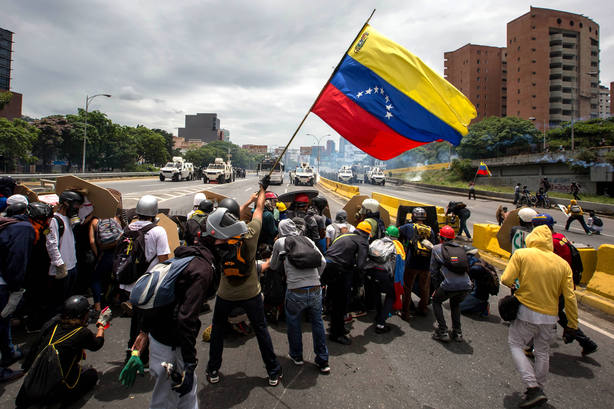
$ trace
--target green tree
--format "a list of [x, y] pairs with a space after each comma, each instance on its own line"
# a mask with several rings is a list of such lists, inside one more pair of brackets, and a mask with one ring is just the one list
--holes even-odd
[[[574, 143], [576, 148], [588, 148], [604, 144], [608, 146], [614, 145], [614, 116], [607, 119], [592, 119], [584, 121], [579, 121], [574, 123]], [[549, 130], [547, 134], [547, 142], [551, 147], [552, 150], [562, 146], [567, 149], [571, 147], [571, 122], [564, 122], [559, 127]]]
[[0, 110], [1, 110], [11, 101], [12, 97], [12, 93], [10, 91], [6, 91], [4, 92], [0, 92]]
[[138, 126], [135, 128], [129, 128], [136, 143], [136, 150], [140, 160], [142, 160], [147, 163], [156, 164], [162, 164], [167, 161], [170, 157], [164, 136], [154, 131], [143, 126]]
[[179, 149], [175, 149], [174, 144], [174, 136], [170, 133], [164, 130], [157, 128], [153, 129], [152, 130], [152, 131], [157, 133], [164, 137], [165, 141], [165, 148], [169, 155], [168, 156], [172, 158], [174, 156], [181, 156], [181, 153]]
[[40, 130], [37, 138], [32, 147], [32, 152], [42, 163], [42, 169], [44, 173], [51, 170], [51, 162], [54, 158], [58, 157], [62, 158], [61, 148], [65, 137], [68, 137], [73, 127], [66, 119], [64, 115], [54, 115], [33, 121], [31, 124]]
[[515, 117], [490, 117], [470, 126], [469, 132], [461, 141], [458, 151], [463, 158], [478, 159], [530, 152], [531, 146], [539, 142], [540, 132], [531, 121], [522, 119]]
[[35, 127], [20, 119], [16, 119], [11, 121], [5, 118], [0, 118], [0, 156], [3, 159], [5, 171], [11, 171], [15, 169], [18, 162], [29, 164], [37, 159], [30, 154], [32, 146], [37, 138], [39, 130]]
[[[87, 112], [87, 135], [86, 164], [88, 169], [93, 169], [98, 168], [102, 165], [101, 160], [105, 155], [105, 149], [108, 149], [108, 139], [114, 131], [114, 124], [105, 114], [98, 111]], [[83, 151], [83, 141], [85, 130], [85, 111], [79, 108], [78, 115], [66, 115], [68, 122], [72, 125], [72, 129], [68, 136], [64, 138], [62, 145], [62, 152], [68, 160], [70, 164], [80, 164], [82, 159]]]

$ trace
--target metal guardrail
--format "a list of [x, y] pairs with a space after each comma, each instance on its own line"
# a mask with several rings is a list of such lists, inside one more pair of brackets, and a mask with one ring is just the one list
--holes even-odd
[[58, 173], [36, 174], [0, 174], [0, 176], [9, 176], [18, 181], [37, 181], [43, 179], [54, 180], [58, 177], [70, 175], [73, 175], [83, 179], [113, 178], [122, 177], [158, 176], [160, 172], [100, 172], [96, 173]]

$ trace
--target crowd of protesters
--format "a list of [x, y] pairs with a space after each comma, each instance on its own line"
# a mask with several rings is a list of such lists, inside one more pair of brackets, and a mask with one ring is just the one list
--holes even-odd
[[[477, 249], [459, 244], [456, 231], [448, 225], [438, 227], [421, 207], [412, 207], [408, 219], [387, 227], [376, 199], [364, 199], [351, 224], [345, 211], [339, 211], [331, 221], [327, 201], [315, 191], [299, 191], [283, 203], [268, 187], [268, 177], [261, 179], [259, 189], [243, 206], [229, 198], [216, 203], [200, 193], [194, 197], [194, 207], [184, 222], [178, 222], [182, 244], [171, 253], [166, 230], [157, 224], [158, 200], [149, 194], [141, 197], [130, 221], [119, 210], [115, 218], [95, 219], [86, 191], [68, 190], [60, 193], [55, 208], [41, 202], [29, 203], [24, 196], [13, 194], [14, 182], [5, 178], [0, 183], [4, 216], [0, 220], [0, 325], [1, 381], [10, 381], [26, 374], [15, 404], [21, 408], [43, 403], [66, 405], [84, 396], [99, 381], [96, 370], [80, 366], [84, 349], [94, 351], [102, 349], [112, 310], [130, 316], [130, 332], [119, 382], [128, 387], [148, 368], [155, 379], [150, 408], [197, 407], [196, 341], [202, 328], [199, 316], [209, 298], [215, 295], [212, 324], [202, 335], [209, 343], [209, 359], [204, 372], [208, 383], [219, 383], [225, 335], [232, 329], [255, 334], [270, 386], [279, 385], [283, 373], [268, 330], [267, 321], [286, 319], [289, 358], [296, 365], [304, 365], [301, 323], [305, 314], [310, 322], [316, 366], [323, 376], [331, 372], [324, 317], [329, 317], [328, 341], [344, 345], [352, 344], [350, 321], [375, 309], [373, 328], [377, 337], [392, 330], [386, 322], [395, 313], [408, 322], [428, 314], [430, 303], [437, 323], [431, 338], [441, 342], [464, 342], [460, 312], [489, 316], [489, 298], [500, 290], [496, 269], [479, 258]], [[513, 359], [528, 388], [521, 408], [544, 402], [549, 342], [553, 337], [552, 323], [563, 325], [566, 343], [578, 339], [584, 354], [594, 353], [598, 346], [577, 328], [577, 308], [573, 294], [573, 262], [569, 242], [553, 233], [551, 216], [534, 212], [521, 218], [522, 243], [502, 276], [502, 283], [513, 288], [520, 307], [510, 329], [509, 342]], [[11, 317], [19, 317], [34, 338], [25, 356], [11, 339]], [[471, 212], [461, 203], [452, 203], [447, 212], [460, 218], [460, 232], [471, 238], [466, 224]], [[451, 329], [447, 324], [441, 304], [450, 300]], [[555, 265], [547, 275], [539, 276], [536, 265]], [[15, 369], [13, 363], [23, 359], [22, 369]], [[57, 350], [57, 363], [47, 357]], [[412, 292], [419, 297], [417, 306], [412, 300]], [[96, 334], [86, 327], [96, 323]], [[535, 368], [527, 358], [534, 355]], [[92, 306], [84, 295], [92, 295]], [[42, 386], [41, 377], [50, 380]]]

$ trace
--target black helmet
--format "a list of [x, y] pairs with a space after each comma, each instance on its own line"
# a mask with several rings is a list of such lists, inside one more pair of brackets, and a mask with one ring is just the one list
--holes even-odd
[[412, 210], [412, 221], [425, 221], [427, 217], [427, 215], [425, 209], [421, 207], [417, 207]]
[[200, 202], [197, 209], [207, 214], [211, 213], [214, 209], [214, 205], [212, 201], [207, 199], [205, 199]]
[[88, 300], [83, 296], [79, 295], [75, 295], [70, 297], [65, 301], [62, 312], [62, 317], [69, 319], [79, 319], [84, 317], [89, 310], [90, 306]]
[[240, 207], [236, 200], [229, 198], [224, 198], [219, 202], [218, 207], [218, 208], [222, 207], [227, 209], [238, 219], [240, 219]]
[[322, 211], [327, 205], [328, 207], [328, 203], [327, 199], [319, 196], [316, 197], [312, 199], [312, 204], [320, 211]]
[[67, 191], [62, 192], [59, 197], [59, 202], [62, 203], [66, 203], [71, 204], [76, 203], [80, 205], [83, 204], [84, 200], [83, 196], [79, 193], [74, 191], [69, 190], [65, 190]]
[[6, 212], [6, 216], [10, 217], [24, 214], [26, 213], [27, 205], [22, 202], [18, 202], [20, 203], [15, 203], [8, 206], [7, 205]]
[[9, 196], [13, 195], [16, 184], [15, 180], [9, 176], [3, 176], [1, 177], [0, 178], [0, 194], [8, 198]]
[[42, 202], [33, 202], [28, 205], [27, 210], [28, 217], [31, 219], [41, 221], [45, 221], [53, 216], [53, 211], [50, 205]]

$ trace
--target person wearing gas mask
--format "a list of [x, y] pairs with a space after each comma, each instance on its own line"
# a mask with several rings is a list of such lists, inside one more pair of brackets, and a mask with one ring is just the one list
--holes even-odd
[[72, 228], [72, 224], [78, 216], [79, 210], [84, 201], [83, 195], [75, 191], [68, 190], [61, 193], [59, 197], [59, 203], [49, 226], [49, 233], [46, 238], [46, 246], [51, 264], [47, 273], [50, 278], [49, 305], [59, 313], [64, 301], [72, 294], [73, 286], [76, 280], [77, 272], [77, 259], [74, 234]]

